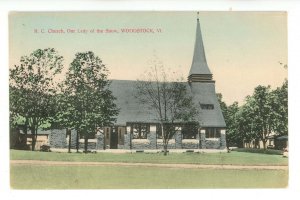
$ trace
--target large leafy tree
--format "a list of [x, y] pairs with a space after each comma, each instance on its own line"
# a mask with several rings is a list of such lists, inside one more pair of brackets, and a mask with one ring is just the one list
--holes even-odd
[[271, 92], [270, 86], [264, 87], [266, 86], [257, 86], [254, 91], [253, 95], [252, 96], [247, 98], [246, 103], [244, 106], [245, 113], [247, 113], [242, 116], [247, 116], [249, 121], [247, 122], [249, 123], [251, 132], [253, 132], [257, 135], [256, 139], [262, 140], [264, 149], [266, 149], [266, 143], [274, 127], [274, 119], [276, 115], [276, 113], [273, 106], [274, 106], [274, 96]]
[[288, 133], [288, 82], [289, 81], [285, 80], [282, 86], [272, 91], [273, 100], [272, 107], [274, 111], [274, 131], [279, 135], [287, 135]]
[[[77, 53], [74, 60], [72, 62], [67, 73], [66, 78], [62, 87], [63, 93], [60, 98], [60, 113], [58, 114], [63, 123], [70, 128], [75, 128], [77, 132], [84, 136], [85, 142], [85, 152], [87, 152], [88, 144], [88, 140], [90, 136], [95, 134], [98, 127], [109, 125], [114, 122], [119, 111], [114, 102], [115, 98], [109, 88], [110, 82], [108, 79], [108, 71], [105, 65], [103, 64], [101, 59], [92, 52], [90, 50], [89, 52]], [[77, 136], [77, 152], [78, 150], [78, 134]]]
[[191, 95], [188, 91], [187, 84], [184, 83], [177, 80], [172, 82], [172, 79], [165, 71], [162, 65], [156, 65], [154, 64], [153, 68], [145, 74], [144, 80], [138, 80], [137, 85], [137, 91], [136, 96], [140, 102], [146, 106], [153, 114], [156, 120], [160, 125], [160, 131], [162, 136], [163, 142], [164, 155], [167, 155], [168, 142], [172, 138], [176, 131], [179, 122], [192, 122], [197, 114], [198, 114], [198, 110], [195, 106]]
[[[53, 48], [48, 48], [46, 49], [37, 49], [28, 56], [22, 56], [19, 64], [10, 69], [10, 108], [11, 118], [24, 118], [24, 130], [26, 135], [28, 127], [31, 131], [32, 141], [32, 150], [35, 150], [36, 141], [38, 128], [52, 116], [54, 115], [54, 104], [53, 97], [56, 93], [57, 89], [57, 80], [54, 78], [60, 73], [63, 66], [63, 57], [59, 55]], [[9, 121], [15, 121], [14, 119]]]
[[238, 134], [237, 135], [236, 139], [240, 141], [245, 141], [249, 143], [250, 141], [260, 139], [259, 135], [260, 131], [261, 130], [257, 129], [257, 125], [255, 119], [255, 112], [253, 109], [253, 99], [251, 96], [247, 96], [246, 99], [246, 103], [242, 106], [240, 108], [238, 112], [237, 113], [237, 118], [235, 126]]

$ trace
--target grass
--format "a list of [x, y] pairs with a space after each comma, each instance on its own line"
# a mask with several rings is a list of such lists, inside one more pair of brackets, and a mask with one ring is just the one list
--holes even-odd
[[274, 155], [254, 153], [241, 152], [221, 153], [178, 153], [172, 153], [166, 156], [160, 153], [155, 154], [137, 153], [130, 154], [130, 153], [125, 154], [103, 153], [92, 154], [72, 153], [71, 154], [67, 153], [41, 152], [22, 151], [16, 150], [10, 150], [10, 160], [38, 160], [61, 161], [71, 161], [94, 162], [115, 162], [138, 163], [176, 163], [199, 164], [221, 164], [244, 165], [288, 165], [288, 159], [284, 158], [280, 155]]
[[282, 155], [283, 153], [283, 151], [282, 150], [268, 149], [264, 150], [264, 149], [246, 148], [239, 148], [231, 150], [233, 151], [242, 152], [257, 153], [269, 154]]
[[200, 169], [174, 169], [143, 167], [126, 167], [112, 166], [108, 167], [80, 166], [70, 166], [66, 167], [62, 166], [43, 166], [11, 165], [11, 187], [15, 189], [109, 189], [113, 188], [134, 189], [149, 188], [147, 189], [168, 188], [172, 188], [176, 189], [183, 188], [281, 188], [287, 186], [288, 176], [288, 172], [283, 170], [222, 170]]

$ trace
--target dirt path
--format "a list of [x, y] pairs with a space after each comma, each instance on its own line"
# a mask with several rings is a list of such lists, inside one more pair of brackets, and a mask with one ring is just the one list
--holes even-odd
[[203, 164], [169, 164], [147, 163], [133, 163], [111, 162], [78, 162], [72, 161], [68, 162], [64, 161], [51, 161], [31, 160], [12, 160], [9, 162], [13, 165], [28, 165], [51, 166], [116, 166], [133, 167], [131, 166], [138, 167], [140, 166], [145, 167], [156, 167], [169, 168], [192, 169], [228, 169], [257, 170], [288, 170], [288, 166], [282, 166], [284, 165], [276, 166], [270, 166], [248, 165], [213, 165], [207, 164], [209, 165]]

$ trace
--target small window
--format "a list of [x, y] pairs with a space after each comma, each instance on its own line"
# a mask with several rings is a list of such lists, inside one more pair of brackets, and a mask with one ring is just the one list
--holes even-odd
[[201, 109], [208, 110], [213, 110], [214, 109], [214, 105], [212, 104], [200, 104]]
[[150, 129], [150, 125], [144, 124], [134, 124], [133, 126], [132, 124], [132, 129], [133, 139], [147, 139], [147, 134], [149, 133]]

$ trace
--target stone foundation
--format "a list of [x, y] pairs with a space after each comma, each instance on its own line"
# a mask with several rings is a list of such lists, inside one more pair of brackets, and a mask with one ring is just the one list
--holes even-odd
[[205, 143], [206, 149], [219, 149], [220, 147], [220, 139], [218, 138], [209, 138], [205, 140]]
[[[171, 149], [176, 149], [176, 144], [175, 139], [170, 139], [168, 143], [168, 147], [166, 148]], [[163, 149], [163, 139], [157, 139], [157, 149]]]
[[[205, 138], [205, 130], [201, 130], [197, 135], [196, 139], [182, 139], [181, 128], [176, 126], [176, 132], [173, 138], [169, 140], [168, 149], [226, 149], [226, 134], [225, 130], [221, 130], [221, 138]], [[124, 145], [122, 142], [122, 145], [118, 144], [118, 149], [135, 149], [139, 150], [158, 149], [163, 149], [163, 144], [162, 139], [157, 139], [156, 128], [155, 124], [150, 126], [150, 131], [147, 135], [147, 139], [132, 139], [131, 131], [131, 127], [127, 125], [124, 135]], [[49, 143], [51, 147], [56, 148], [68, 148], [69, 136], [66, 135], [66, 129], [52, 129], [49, 138]], [[105, 142], [104, 133], [100, 132], [95, 135], [95, 139], [89, 139], [88, 144], [88, 150], [96, 150], [109, 149], [109, 143], [104, 148]], [[77, 130], [71, 130], [71, 148], [76, 150], [76, 144]], [[79, 143], [79, 148], [84, 150], [84, 139], [81, 139]]]
[[199, 140], [197, 139], [183, 139], [182, 142], [182, 149], [198, 149], [199, 147]]

